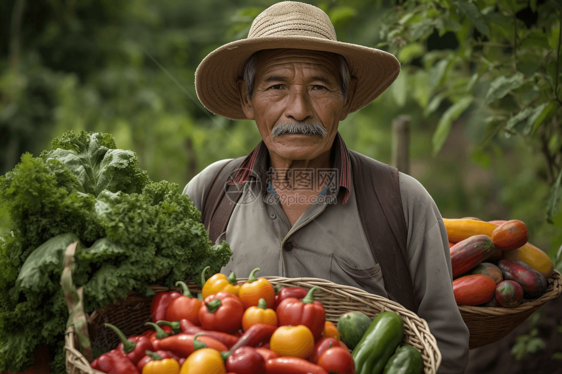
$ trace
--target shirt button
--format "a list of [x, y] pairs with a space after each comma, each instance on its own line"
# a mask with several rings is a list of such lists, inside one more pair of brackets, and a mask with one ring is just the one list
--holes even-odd
[[290, 242], [285, 242], [284, 247], [283, 245], [284, 250], [288, 252], [292, 251], [293, 247], [292, 243]]
[[271, 220], [276, 219], [277, 215], [273, 212], [271, 213], [270, 214], [270, 218], [273, 219]]

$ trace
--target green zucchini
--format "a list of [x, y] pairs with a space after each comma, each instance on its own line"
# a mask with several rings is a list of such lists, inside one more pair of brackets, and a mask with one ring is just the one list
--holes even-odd
[[415, 348], [408, 344], [404, 344], [396, 349], [394, 354], [387, 362], [384, 368], [384, 374], [420, 374], [423, 370], [423, 360], [420, 352]]

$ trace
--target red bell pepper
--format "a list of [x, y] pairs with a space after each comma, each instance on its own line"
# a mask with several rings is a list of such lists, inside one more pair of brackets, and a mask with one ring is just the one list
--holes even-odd
[[169, 292], [162, 292], [157, 294], [154, 298], [151, 304], [151, 317], [153, 322], [155, 323], [160, 320], [164, 320], [166, 316], [166, 310], [169, 305], [173, 300], [178, 298], [183, 295], [176, 291], [171, 291]]
[[261, 354], [257, 352], [254, 348], [248, 347], [240, 347], [230, 354], [228, 353], [229, 356], [226, 361], [226, 369], [230, 372], [249, 374], [266, 374], [266, 364], [264, 359]]
[[217, 340], [223, 343], [229, 350], [240, 338], [233, 335], [221, 332], [206, 330], [200, 327], [195, 325], [191, 322], [183, 318], [181, 321], [170, 322], [166, 321], [160, 321], [156, 324], [161, 325], [170, 326], [175, 333], [183, 332], [184, 333], [193, 335], [198, 334], [202, 334], [208, 336]]
[[275, 307], [277, 308], [280, 303], [284, 300], [291, 297], [293, 298], [300, 299], [304, 298], [307, 294], [309, 292], [305, 289], [301, 287], [284, 287], [279, 290], [279, 291], [275, 297]]
[[262, 343], [268, 342], [275, 331], [278, 327], [271, 325], [258, 323], [258, 324], [253, 325], [242, 335], [238, 341], [230, 350], [232, 352], [240, 347], [245, 346], [255, 347]]
[[[157, 350], [156, 352], [162, 359], [171, 358], [177, 360], [175, 361], [179, 361], [180, 358], [176, 355], [171, 352], [162, 350]], [[145, 355], [137, 364], [137, 368], [142, 374], [142, 371], [145, 365], [149, 362], [153, 360], [154, 358], [149, 355]]]
[[288, 298], [282, 301], [278, 306], [277, 311], [279, 326], [285, 326], [289, 325], [293, 326], [302, 325], [308, 327], [311, 331], [315, 340], [319, 340], [324, 330], [325, 320], [325, 310], [322, 303], [313, 300], [313, 293], [320, 287], [313, 287], [303, 299], [299, 300], [295, 298]]
[[181, 357], [187, 357], [196, 350], [203, 348], [211, 348], [220, 352], [227, 351], [226, 346], [220, 342], [208, 336], [201, 336], [200, 334], [192, 335], [182, 333], [159, 340], [159, 349], [170, 351], [175, 354]]
[[127, 339], [123, 332], [119, 330], [116, 326], [106, 323], [104, 325], [109, 328], [113, 330], [118, 336], [121, 341], [117, 348], [134, 364], [136, 365], [141, 358], [145, 356], [145, 351], [148, 350], [152, 351], [154, 349], [152, 344], [148, 337], [140, 335], [141, 336], [132, 336]]
[[[153, 350], [161, 350], [160, 346], [159, 345], [161, 340], [168, 337], [170, 335], [159, 326], [154, 323], [150, 322], [148, 322], [144, 325], [149, 325], [153, 327], [155, 330], [149, 337], [149, 339], [153, 346]], [[172, 329], [164, 325], [164, 327], [169, 329], [171, 330]]]
[[324, 337], [317, 341], [315, 345], [313, 353], [309, 359], [314, 363], [318, 363], [318, 359], [324, 352], [330, 348], [335, 347], [341, 347], [347, 349], [347, 346], [343, 342], [339, 341], [334, 338], [330, 337]]
[[183, 295], [171, 301], [166, 310], [166, 317], [162, 319], [170, 321], [177, 321], [183, 319], [187, 319], [196, 325], [200, 325], [199, 318], [199, 311], [202, 305], [202, 301], [194, 297], [190, 292], [187, 286], [184, 282], [178, 281], [175, 285], [180, 285], [183, 289]]
[[139, 374], [139, 372], [135, 366], [123, 353], [123, 352], [117, 349], [115, 349], [107, 353], [103, 354], [94, 361], [92, 362], [91, 366], [95, 369], [103, 372], [109, 374]]
[[320, 357], [318, 361], [318, 365], [323, 368], [330, 373], [339, 374], [356, 374], [355, 369], [355, 364], [353, 359], [351, 355], [348, 350], [342, 347], [332, 347], [325, 351]]
[[329, 374], [326, 370], [321, 367], [306, 360], [300, 358], [292, 357], [281, 357], [277, 358], [271, 359], [266, 362], [266, 368], [267, 374]]
[[244, 311], [244, 307], [238, 297], [230, 293], [224, 292], [219, 292], [219, 293], [208, 296], [205, 300], [203, 305], [199, 311], [199, 320], [204, 329], [229, 333], [233, 333], [240, 328]]

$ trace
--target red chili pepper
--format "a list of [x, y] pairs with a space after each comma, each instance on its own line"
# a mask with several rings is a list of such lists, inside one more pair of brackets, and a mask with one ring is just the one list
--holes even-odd
[[178, 298], [183, 295], [176, 291], [171, 291], [169, 292], [162, 292], [157, 294], [154, 298], [151, 304], [151, 313], [152, 321], [155, 323], [160, 320], [164, 320], [166, 316], [166, 310], [169, 305], [173, 300]]
[[139, 374], [138, 370], [132, 362], [118, 349], [115, 349], [111, 351], [102, 355], [96, 359], [95, 369], [103, 372], [109, 374]]
[[257, 352], [254, 348], [248, 347], [240, 347], [231, 353], [227, 353], [229, 356], [226, 361], [226, 367], [228, 371], [237, 373], [252, 374], [266, 374], [266, 366], [265, 361], [261, 354]]
[[331, 337], [324, 337], [316, 342], [313, 353], [310, 358], [313, 363], [318, 363], [319, 358], [324, 352], [330, 348], [335, 347], [342, 347], [347, 349], [347, 346], [342, 342], [335, 339]]
[[232, 333], [236, 331], [240, 328], [242, 319], [244, 312], [244, 307], [238, 297], [230, 293], [224, 292], [219, 292], [219, 293], [208, 296], [205, 300], [203, 305], [199, 311], [199, 319], [203, 328], [209, 330], [218, 331], [228, 333]]
[[277, 328], [275, 325], [259, 324], [252, 325], [242, 336], [238, 341], [230, 350], [232, 352], [238, 348], [244, 346], [256, 347], [261, 343], [265, 343], [270, 341], [271, 337]]
[[199, 318], [199, 311], [202, 305], [202, 301], [194, 297], [190, 292], [187, 286], [184, 282], [178, 281], [175, 285], [180, 285], [183, 289], [183, 295], [171, 301], [166, 310], [166, 317], [161, 320], [176, 321], [183, 319], [187, 319], [196, 325], [200, 325]]
[[353, 359], [351, 355], [348, 350], [342, 347], [333, 347], [325, 351], [320, 357], [317, 364], [330, 373], [341, 374], [356, 374], [355, 369], [355, 364]]
[[292, 357], [281, 357], [277, 358], [271, 359], [266, 362], [266, 366], [267, 374], [329, 374], [326, 370], [321, 367], [306, 360], [300, 358]]
[[239, 339], [239, 338], [229, 334], [221, 332], [206, 330], [200, 327], [195, 325], [191, 322], [185, 319], [183, 319], [180, 321], [171, 322], [167, 321], [160, 321], [156, 324], [161, 325], [170, 326], [175, 333], [183, 332], [184, 333], [193, 335], [198, 334], [203, 334], [204, 336], [208, 336], [217, 340], [223, 343], [229, 350]]
[[261, 348], [255, 348], [256, 352], [258, 352], [264, 359], [266, 361], [270, 359], [277, 358], [279, 357], [279, 354], [277, 352], [270, 350], [272, 349], [265, 348], [259, 347]]
[[[156, 324], [151, 322], [148, 322], [144, 325], [149, 325], [153, 327], [155, 330], [149, 337], [150, 342], [152, 343], [153, 349], [154, 350], [161, 350], [161, 349], [159, 345], [161, 340], [168, 337], [170, 335], [169, 334]], [[163, 326], [171, 331], [172, 329], [167, 326]]]
[[291, 297], [293, 298], [300, 299], [304, 298], [307, 294], [309, 292], [305, 289], [301, 287], [282, 287], [278, 293], [275, 298], [275, 307], [279, 307], [277, 306], [284, 300]]
[[159, 343], [159, 349], [170, 351], [175, 354], [181, 357], [187, 357], [192, 353], [198, 349], [205, 348], [211, 348], [220, 352], [227, 351], [226, 346], [220, 342], [208, 336], [201, 336], [200, 334], [192, 335], [182, 333], [162, 339]]
[[310, 329], [314, 337], [315, 341], [321, 337], [325, 323], [325, 310], [322, 303], [313, 300], [313, 293], [320, 287], [313, 287], [303, 299], [299, 300], [295, 298], [289, 298], [282, 301], [277, 308], [277, 313], [279, 322], [279, 326], [283, 326], [292, 325], [290, 326], [304, 325]]
[[104, 325], [109, 328], [113, 330], [118, 336], [121, 342], [118, 346], [117, 349], [121, 350], [132, 363], [136, 365], [141, 358], [145, 356], [145, 351], [148, 350], [152, 351], [154, 349], [152, 344], [148, 337], [142, 336], [132, 336], [127, 339], [123, 332], [119, 330], [116, 326], [106, 323]]
[[[176, 355], [171, 352], [162, 350], [157, 350], [156, 353], [161, 356], [162, 359], [171, 358], [177, 360], [175, 361], [179, 361], [180, 358]], [[145, 365], [149, 362], [153, 360], [153, 357], [149, 356], [150, 355], [145, 355], [137, 364], [137, 368], [142, 374], [142, 371]]]

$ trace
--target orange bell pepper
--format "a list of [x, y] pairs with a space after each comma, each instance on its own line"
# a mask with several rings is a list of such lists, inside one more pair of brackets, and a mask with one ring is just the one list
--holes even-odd
[[180, 374], [226, 374], [225, 364], [221, 355], [217, 350], [209, 348], [204, 348], [196, 351], [188, 357], [181, 368]]
[[227, 277], [223, 274], [219, 273], [215, 274], [205, 281], [205, 273], [211, 267], [209, 266], [202, 270], [201, 278], [203, 287], [202, 290], [202, 298], [204, 299], [211, 295], [215, 294], [219, 292], [227, 292], [238, 296], [240, 287], [237, 283], [236, 274], [233, 272]]
[[158, 354], [147, 350], [145, 353], [153, 359], [144, 366], [142, 370], [142, 374], [178, 374], [180, 371], [180, 367], [179, 362], [172, 358], [166, 358], [164, 359]]
[[314, 342], [314, 338], [309, 328], [303, 325], [296, 326], [283, 326], [278, 328], [273, 334], [270, 341], [270, 349], [276, 352], [281, 356], [288, 356], [302, 358], [304, 359], [309, 357], [313, 352], [315, 343]]
[[249, 327], [257, 323], [261, 323], [276, 326], [278, 326], [278, 321], [276, 313], [273, 309], [268, 309], [266, 303], [265, 299], [261, 298], [258, 303], [258, 306], [252, 306], [246, 309], [242, 318], [242, 326], [244, 331], [248, 330]]
[[268, 308], [273, 308], [275, 304], [275, 290], [269, 281], [263, 277], [258, 279], [255, 277], [255, 273], [261, 269], [257, 268], [250, 273], [248, 282], [240, 286], [239, 297], [245, 309], [246, 309], [252, 306], [257, 306], [261, 298], [265, 299]]
[[323, 337], [331, 337], [339, 341], [340, 339], [340, 334], [333, 322], [329, 321], [326, 321], [324, 327], [323, 333]]

